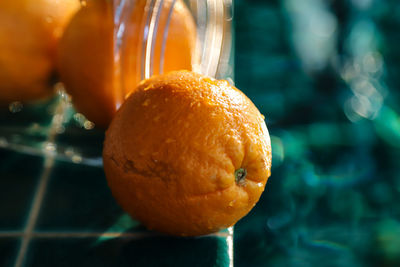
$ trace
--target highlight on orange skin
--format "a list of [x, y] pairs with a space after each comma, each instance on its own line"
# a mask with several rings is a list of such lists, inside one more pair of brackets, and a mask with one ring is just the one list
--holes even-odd
[[[136, 1], [125, 27], [121, 50], [120, 76], [114, 67], [114, 53], [113, 32], [114, 28], [113, 15], [113, 2], [108, 0], [98, 0], [96, 1], [88, 1], [86, 6], [81, 9], [72, 20], [65, 33], [59, 49], [59, 69], [61, 80], [65, 83], [67, 92], [72, 96], [72, 101], [78, 110], [97, 125], [103, 128], [107, 128], [116, 111], [130, 91], [136, 87], [143, 77], [142, 56], [146, 52], [143, 48], [146, 40], [144, 31], [148, 16], [144, 10], [150, 1], [141, 0]], [[154, 47], [153, 64], [154, 73], [159, 73], [162, 51], [164, 50], [164, 66], [163, 71], [182, 69], [191, 69], [194, 54], [196, 34], [196, 26], [190, 12], [182, 0], [177, 0], [168, 23], [168, 14], [173, 0], [165, 0], [160, 13], [159, 24]], [[164, 30], [168, 24], [168, 34], [165, 47], [163, 47]]]
[[18, 101], [27, 102], [39, 100], [52, 94], [50, 80], [55, 68], [56, 60], [56, 47], [66, 25], [74, 13], [79, 9], [80, 5], [79, 0], [65, 0], [61, 1], [47, 0], [5, 0], [0, 2], [0, 104], [4, 105], [14, 101]]

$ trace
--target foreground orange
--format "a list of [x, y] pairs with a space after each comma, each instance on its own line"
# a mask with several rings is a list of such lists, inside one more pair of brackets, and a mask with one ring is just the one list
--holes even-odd
[[[142, 57], [146, 52], [144, 29], [148, 29], [145, 25], [148, 20], [145, 10], [146, 2], [152, 2], [143, 0], [134, 1], [135, 5], [125, 25], [124, 44], [122, 48], [122, 60], [121, 65], [123, 77], [117, 75], [113, 66], [114, 60], [113, 32], [114, 28], [112, 1], [102, 0], [95, 1], [88, 1], [86, 6], [81, 9], [72, 20], [63, 37], [59, 49], [59, 70], [61, 79], [66, 85], [66, 89], [71, 95], [75, 107], [98, 126], [106, 128], [109, 124], [119, 106], [123, 102], [128, 91], [121, 90], [117, 83], [121, 81], [123, 88], [135, 88], [142, 78], [144, 69], [141, 67]], [[178, 0], [175, 4], [169, 25], [168, 36], [164, 53], [164, 71], [168, 71], [180, 69], [191, 69], [195, 46], [196, 30], [194, 21], [189, 11], [182, 0]], [[169, 10], [173, 0], [165, 0], [163, 4], [158, 30], [154, 44], [153, 68], [155, 74], [159, 73], [160, 67], [162, 46]]]
[[269, 134], [263, 117], [251, 101], [240, 91], [225, 81], [219, 81], [191, 72], [179, 71], [153, 77], [140, 83], [117, 113], [106, 134], [103, 155], [105, 173], [112, 192], [119, 204], [129, 213], [149, 228], [172, 235], [191, 236], [208, 234], [233, 225], [253, 208], [263, 191], [270, 173], [271, 161], [271, 151]]
[[47, 96], [51, 94], [51, 87], [50, 80], [54, 71], [56, 55], [56, 46], [63, 32], [65, 26], [73, 14], [79, 9], [80, 5], [79, 0], [64, 0], [60, 1], [48, 0], [2, 0], [0, 3], [0, 104], [7, 104], [13, 101], [30, 101], [39, 99]]

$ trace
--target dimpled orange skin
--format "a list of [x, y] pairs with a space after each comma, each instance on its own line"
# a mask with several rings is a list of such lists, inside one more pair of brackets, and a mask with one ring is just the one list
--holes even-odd
[[[122, 59], [121, 66], [124, 77], [114, 76], [114, 57], [113, 32], [114, 28], [113, 15], [113, 6], [111, 0], [87, 1], [86, 6], [79, 11], [68, 26], [63, 37], [58, 52], [58, 67], [61, 79], [66, 84], [66, 89], [71, 96], [75, 107], [89, 119], [102, 128], [107, 128], [116, 111], [125, 98], [128, 91], [123, 91], [116, 83], [122, 79], [122, 88], [135, 88], [141, 79], [142, 71], [140, 67], [142, 51], [144, 24], [147, 18], [145, 10], [146, 0], [135, 1], [135, 6], [131, 12], [126, 28], [122, 50]], [[195, 23], [183, 1], [177, 0], [172, 13], [165, 50], [164, 67], [165, 71], [180, 69], [191, 69], [192, 56], [194, 51], [196, 34]], [[155, 44], [154, 69], [158, 74], [161, 46], [163, 34], [158, 33]], [[169, 8], [172, 0], [165, 0], [163, 6], [163, 11], [159, 21], [159, 29], [164, 29]]]
[[[103, 154], [104, 167], [109, 186], [118, 203], [130, 214], [149, 228], [171, 235], [188, 236], [205, 235], [233, 225], [253, 208], [263, 191], [270, 173], [271, 161], [271, 151], [269, 134], [262, 116], [252, 102], [240, 91], [225, 81], [214, 80], [193, 72], [179, 71], [159, 76], [155, 76], [140, 83], [119, 110], [106, 133]], [[235, 171], [243, 168], [248, 172], [243, 180], [236, 182]]]
[[49, 96], [52, 92], [50, 83], [50, 79], [55, 67], [56, 55], [56, 47], [66, 25], [74, 13], [79, 9], [80, 5], [79, 0], [65, 0], [61, 1], [47, 0], [14, 0], [10, 1], [4, 0], [0, 2], [0, 105], [8, 104], [13, 101], [22, 101], [24, 102], [37, 100]]

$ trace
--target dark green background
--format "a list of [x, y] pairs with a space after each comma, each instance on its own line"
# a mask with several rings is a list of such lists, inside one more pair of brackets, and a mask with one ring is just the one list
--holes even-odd
[[[267, 185], [266, 190], [256, 208], [235, 226], [235, 266], [400, 266], [400, 151], [399, 58], [400, 1], [344, 1], [295, 1], [235, 0], [236, 41], [236, 60], [235, 65], [236, 85], [250, 97], [265, 116], [272, 139], [273, 153], [272, 175]], [[324, 29], [326, 21], [335, 27], [331, 38], [324, 45], [333, 47], [324, 65], [317, 67], [312, 57], [322, 51], [325, 46], [316, 46], [310, 28]], [[297, 49], [303, 41], [308, 47], [302, 50]], [[312, 51], [311, 56], [306, 54], [307, 48]]]

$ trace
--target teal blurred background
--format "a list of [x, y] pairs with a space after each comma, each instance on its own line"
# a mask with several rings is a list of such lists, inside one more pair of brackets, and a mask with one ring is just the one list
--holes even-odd
[[400, 266], [400, 101], [398, 88], [400, 84], [400, 1], [389, 0], [235, 0], [236, 51], [235, 64], [236, 85], [249, 96], [265, 116], [272, 140], [273, 160], [272, 176], [259, 203], [250, 214], [239, 222], [235, 228], [235, 266]]

